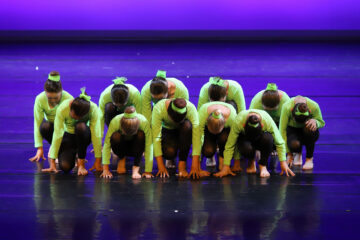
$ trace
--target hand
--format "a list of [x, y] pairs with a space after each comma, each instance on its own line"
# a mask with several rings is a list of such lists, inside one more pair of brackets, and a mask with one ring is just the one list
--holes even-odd
[[101, 175], [99, 176], [102, 178], [109, 179], [113, 178], [113, 176], [110, 170], [108, 169], [104, 169]]
[[95, 161], [94, 165], [88, 170], [91, 171], [95, 170], [97, 172], [103, 171], [103, 168], [101, 164], [101, 158], [96, 158]]
[[290, 173], [291, 176], [295, 176], [295, 175], [289, 167], [286, 161], [281, 161], [280, 164], [281, 168], [281, 172], [280, 175], [283, 175], [285, 172], [286, 176], [289, 176]]
[[315, 119], [309, 119], [305, 124], [307, 129], [314, 132], [315, 131], [317, 130], [317, 123]]
[[228, 165], [224, 165], [222, 169], [222, 170], [215, 174], [214, 175], [214, 176], [222, 178], [220, 177], [223, 177], [229, 175], [235, 176], [236, 174], [232, 172], [229, 166]]
[[57, 171], [55, 161], [54, 159], [49, 159], [50, 165], [50, 167], [46, 169], [42, 169], [42, 172], [51, 172], [58, 173], [58, 169]]
[[35, 156], [29, 159], [29, 161], [33, 162], [35, 161], [39, 162], [41, 159], [42, 158], [43, 160], [47, 160], [46, 159], [44, 156], [44, 154], [43, 147], [39, 147], [37, 150], [37, 152]]
[[78, 170], [77, 175], [80, 176], [85, 176], [89, 173], [88, 172], [84, 167], [80, 166], [78, 166]]
[[200, 178], [207, 177], [208, 177], [212, 174], [210, 172], [202, 170], [200, 170]]
[[293, 164], [294, 158], [294, 157], [292, 153], [288, 153], [287, 156], [287, 160], [286, 161], [287, 165], [291, 168]]
[[192, 165], [190, 173], [188, 177], [189, 178], [198, 179], [200, 178], [200, 171], [198, 167], [193, 167]]
[[156, 175], [157, 178], [158, 176], [162, 178], [169, 177], [170, 177], [168, 172], [165, 167], [159, 167], [158, 173]]
[[150, 179], [154, 177], [152, 173], [148, 172], [146, 172], [142, 174], [142, 177], [144, 177], [148, 179]]
[[181, 178], [187, 178], [188, 176], [188, 172], [186, 170], [182, 170], [178, 172], [180, 173], [177, 175]]

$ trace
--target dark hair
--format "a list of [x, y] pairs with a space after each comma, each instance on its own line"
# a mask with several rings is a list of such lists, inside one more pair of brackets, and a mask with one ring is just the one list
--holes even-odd
[[304, 113], [309, 112], [309, 109], [306, 103], [296, 103], [292, 111], [292, 115], [296, 122], [300, 123], [304, 123], [305, 122], [312, 117], [311, 116], [310, 113], [308, 116], [302, 115], [296, 115], [295, 113], [297, 108], [301, 113]]
[[[120, 121], [121, 128], [125, 135], [130, 136], [135, 135], [138, 131], [140, 125], [140, 121], [137, 117], [133, 118], [126, 118], [122, 117]], [[130, 106], [125, 109], [124, 113], [128, 113], [130, 114], [135, 112], [136, 111], [135, 107], [131, 106]]]
[[280, 96], [278, 91], [271, 90], [268, 90], [264, 91], [261, 99], [262, 103], [264, 106], [269, 108], [273, 108], [279, 105], [280, 101]]
[[167, 80], [161, 77], [156, 77], [154, 78], [153, 78], [150, 84], [150, 93], [154, 95], [163, 94], [167, 93], [168, 91], [168, 85]]
[[[251, 115], [247, 120], [244, 128], [245, 132], [246, 135], [248, 139], [253, 141], [258, 139], [261, 135], [262, 131], [262, 128], [260, 118], [256, 115]], [[256, 127], [250, 126], [249, 123], [252, 124], [260, 124]]]
[[173, 104], [178, 108], [183, 108], [187, 106], [187, 103], [185, 99], [181, 98], [175, 98], [177, 99], [173, 99], [170, 103], [167, 110], [168, 114], [173, 121], [177, 123], [180, 123], [185, 120], [185, 119], [187, 112], [183, 113], [184, 114], [179, 113], [172, 109], [171, 103], [172, 104]]
[[125, 105], [127, 102], [129, 98], [129, 89], [126, 85], [120, 84], [114, 84], [114, 85], [111, 90], [111, 97], [113, 102], [119, 104]]
[[211, 84], [208, 89], [209, 100], [210, 99], [212, 101], [219, 101], [226, 96], [226, 87], [224, 87], [217, 85]]
[[[62, 86], [61, 81], [57, 82], [47, 79], [47, 80], [44, 85], [44, 89], [46, 92], [53, 93], [58, 93], [62, 91]], [[58, 76], [60, 75], [59, 72], [55, 71], [51, 71], [50, 74], [52, 76]]]
[[70, 110], [73, 111], [74, 111], [75, 115], [81, 118], [85, 116], [90, 110], [90, 102], [83, 99], [79, 97], [76, 97], [71, 104]]

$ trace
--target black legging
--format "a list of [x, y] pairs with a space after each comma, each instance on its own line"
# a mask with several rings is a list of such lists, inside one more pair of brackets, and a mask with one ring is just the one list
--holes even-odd
[[108, 127], [110, 123], [113, 118], [118, 115], [124, 112], [124, 109], [119, 109], [112, 103], [107, 103], [105, 106], [105, 115], [104, 113], [105, 123]]
[[206, 158], [210, 158], [214, 156], [216, 152], [217, 148], [217, 145], [219, 148], [219, 157], [223, 157], [224, 150], [228, 137], [230, 130], [230, 128], [224, 128], [222, 132], [216, 135], [209, 132], [209, 131], [206, 125], [205, 130], [204, 137], [204, 141], [202, 149], [202, 153]]
[[226, 100], [225, 102], [231, 105], [235, 108], [235, 109], [238, 114], [238, 108], [236, 103], [234, 102], [236, 101], [230, 100]]
[[43, 138], [50, 144], [51, 144], [52, 140], [52, 138], [54, 130], [54, 123], [49, 122], [45, 120], [41, 123], [40, 128], [40, 133]]
[[177, 129], [170, 129], [162, 128], [162, 138], [161, 142], [162, 146], [163, 158], [170, 160], [174, 160], [177, 155], [178, 150], [179, 152], [179, 161], [186, 161], [189, 153], [192, 142], [192, 125], [189, 120], [185, 120]]
[[313, 132], [308, 130], [304, 127], [305, 128], [296, 128], [288, 126], [287, 129], [287, 144], [290, 151], [294, 153], [301, 153], [302, 149], [302, 146], [305, 145], [306, 151], [306, 158], [312, 158], [313, 156], [314, 151], [315, 147], [315, 142], [318, 140], [319, 136], [319, 132], [318, 128], [317, 130]]
[[244, 133], [239, 134], [239, 136], [237, 142], [239, 148], [240, 154], [246, 158], [250, 159], [250, 160], [254, 158], [256, 150], [260, 151], [261, 155], [260, 159], [258, 163], [263, 166], [267, 166], [269, 156], [273, 150], [273, 146], [274, 142], [272, 134], [268, 132], [263, 132], [255, 141], [251, 141]]
[[91, 132], [89, 127], [84, 122], [80, 122], [75, 125], [75, 134], [71, 134], [66, 132], [64, 133], [59, 152], [58, 156], [59, 164], [60, 169], [66, 173], [71, 171], [71, 169], [75, 166], [76, 158], [76, 153], [79, 159], [85, 159], [86, 155], [87, 148], [91, 142]]
[[118, 131], [113, 133], [110, 139], [111, 147], [114, 153], [121, 159], [127, 156], [134, 157], [134, 166], [139, 166], [141, 159], [145, 149], [145, 135], [143, 131], [139, 130], [136, 135], [129, 137], [122, 134]]

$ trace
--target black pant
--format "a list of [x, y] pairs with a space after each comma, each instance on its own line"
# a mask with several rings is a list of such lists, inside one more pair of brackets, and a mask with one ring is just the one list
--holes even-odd
[[225, 102], [232, 105], [235, 109], [238, 114], [238, 108], [236, 103], [234, 102], [236, 101], [230, 100], [226, 100]]
[[273, 138], [272, 134], [268, 132], [263, 132], [261, 135], [254, 140], [250, 140], [244, 133], [239, 134], [239, 136], [237, 142], [239, 148], [240, 154], [244, 157], [249, 159], [253, 159], [255, 156], [256, 149], [260, 151], [261, 155], [260, 159], [258, 163], [263, 166], [267, 166], [269, 156], [273, 150], [274, 141]]
[[113, 118], [118, 115], [124, 112], [124, 109], [119, 109], [112, 103], [107, 103], [105, 106], [105, 115], [104, 113], [105, 123], [108, 127], [110, 123]]
[[296, 128], [288, 126], [287, 129], [287, 144], [290, 151], [294, 153], [301, 153], [302, 149], [302, 146], [305, 145], [306, 151], [306, 158], [312, 158], [313, 156], [314, 151], [315, 147], [315, 142], [318, 140], [319, 136], [319, 132], [318, 128], [317, 130], [313, 132], [308, 130], [304, 127], [305, 128]]
[[141, 159], [145, 149], [145, 134], [143, 131], [139, 130], [136, 135], [132, 136], [129, 137], [124, 135], [119, 131], [113, 133], [110, 140], [112, 151], [121, 159], [127, 156], [134, 157], [134, 166], [139, 166]]
[[83, 122], [80, 122], [75, 125], [75, 134], [71, 134], [66, 132], [64, 133], [59, 152], [58, 156], [59, 164], [60, 169], [66, 172], [70, 172], [75, 165], [76, 159], [76, 153], [79, 159], [85, 159], [86, 155], [87, 148], [91, 142], [91, 132], [89, 127]]
[[40, 128], [40, 133], [43, 138], [50, 144], [51, 144], [52, 140], [52, 138], [54, 130], [54, 123], [49, 122], [45, 120], [41, 123]]
[[206, 125], [205, 130], [204, 137], [204, 141], [202, 149], [202, 153], [206, 158], [210, 158], [214, 156], [216, 152], [217, 148], [217, 145], [219, 148], [219, 156], [223, 158], [224, 149], [230, 132], [230, 128], [224, 128], [222, 132], [216, 135], [209, 132], [209, 131]]
[[174, 160], [176, 157], [179, 150], [179, 161], [186, 161], [189, 153], [192, 142], [192, 125], [189, 120], [185, 120], [177, 129], [170, 129], [162, 128], [162, 138], [161, 142], [162, 146], [163, 157], [168, 160]]

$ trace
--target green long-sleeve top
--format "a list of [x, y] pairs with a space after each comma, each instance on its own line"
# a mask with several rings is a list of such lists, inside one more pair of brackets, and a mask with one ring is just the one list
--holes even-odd
[[[148, 121], [151, 122], [152, 114], [152, 98], [150, 90], [151, 79], [144, 86], [141, 91], [141, 114], [145, 116]], [[173, 98], [183, 98], [187, 100], [189, 100], [189, 94], [187, 89], [185, 85], [179, 80], [175, 78], [166, 78], [166, 80], [174, 83], [176, 87], [175, 92]]]
[[[100, 117], [101, 129], [101, 136], [102, 138], [104, 133], [105, 115], [105, 105], [112, 102], [111, 94], [111, 90], [114, 85], [113, 83], [112, 85], [108, 86], [101, 94], [99, 100]], [[135, 107], [137, 112], [141, 112], [141, 97], [140, 93], [136, 87], [130, 84], [124, 84], [128, 87], [129, 91], [129, 98], [127, 103], [124, 107], [119, 110], [124, 113], [125, 108], [129, 106], [133, 106]]]
[[40, 132], [40, 126], [44, 119], [44, 118], [48, 121], [52, 123], [54, 122], [56, 111], [59, 105], [64, 101], [68, 99], [73, 99], [73, 97], [67, 92], [63, 90], [62, 93], [61, 99], [59, 104], [52, 108], [49, 106], [47, 97], [45, 92], [38, 94], [35, 100], [34, 107], [34, 138], [35, 148], [42, 147], [43, 145], [43, 140], [42, 136]]
[[[152, 115], [152, 127], [154, 150], [154, 156], [158, 157], [163, 155], [162, 151], [161, 138], [162, 138], [161, 133], [163, 127], [169, 129], [176, 129], [177, 125], [172, 121], [168, 114], [166, 104], [167, 99], [163, 99], [158, 102], [154, 107]], [[199, 134], [199, 121], [198, 114], [194, 105], [190, 101], [186, 100], [187, 104], [186, 108], [187, 108], [186, 118], [191, 122], [192, 126], [192, 156], [200, 156], [201, 148], [201, 140]]]
[[89, 123], [91, 134], [91, 139], [93, 146], [96, 158], [101, 158], [101, 134], [100, 129], [101, 131], [100, 123], [99, 112], [98, 108], [96, 104], [90, 101], [90, 108], [89, 113], [85, 115], [82, 119], [76, 120], [70, 117], [70, 104], [72, 100], [70, 99], [63, 102], [58, 108], [56, 114], [54, 125], [54, 132], [52, 141], [52, 145], [50, 153], [50, 158], [55, 159], [58, 157], [58, 153], [62, 140], [64, 132], [67, 132], [71, 134], [75, 134], [75, 127], [76, 123], [81, 122]]
[[266, 111], [273, 119], [276, 122], [274, 123], [279, 123], [280, 120], [281, 110], [284, 104], [290, 99], [287, 93], [283, 92], [285, 91], [278, 91], [282, 93], [282, 96], [280, 97], [280, 101], [278, 109], [274, 110], [265, 110], [263, 107], [262, 100], [262, 96], [265, 90], [263, 90], [261, 91], [255, 95], [251, 102], [249, 109], [257, 109]]
[[[286, 146], [286, 151], [289, 152], [289, 150], [287, 144], [287, 136], [286, 132], [287, 126], [298, 128], [303, 128], [305, 125], [305, 123], [300, 123], [296, 122], [292, 115], [292, 111], [295, 105], [295, 101], [294, 101], [296, 97], [293, 97], [283, 105], [281, 113], [279, 129], [283, 139], [284, 139]], [[309, 108], [312, 119], [315, 119], [317, 123], [317, 128], [321, 128], [325, 126], [325, 121], [323, 120], [321, 111], [319, 105], [314, 101], [306, 97], [305, 97], [308, 108]]]
[[[237, 112], [241, 112], [242, 110], [246, 110], [245, 99], [242, 87], [239, 83], [233, 80], [225, 80], [227, 81], [229, 85], [228, 92], [226, 98], [226, 100], [231, 100], [235, 102], [237, 106]], [[197, 109], [199, 110], [203, 104], [204, 104], [210, 101], [209, 99], [209, 95], [208, 90], [211, 84], [212, 83], [208, 82], [204, 85], [203, 85], [200, 91]]]
[[[221, 105], [226, 107], [230, 110], [230, 114], [227, 119], [225, 123], [225, 128], [231, 128], [232, 125], [237, 115], [235, 108], [230, 104], [223, 102], [217, 101], [213, 101], [215, 102], [210, 102], [203, 104], [199, 111], [198, 109], [199, 123], [199, 134], [201, 141], [201, 145], [202, 147], [204, 141], [205, 127], [207, 124], [207, 120], [210, 114], [212, 114], [207, 110], [212, 106], [217, 105]], [[235, 159], [240, 159], [240, 157], [239, 153], [236, 147], [235, 151], [234, 156]]]
[[[145, 135], [145, 149], [144, 153], [145, 161], [145, 172], [152, 172], [153, 164], [153, 153], [152, 134], [150, 124], [145, 117], [141, 114], [137, 113], [136, 116], [140, 121], [140, 123], [139, 130], [143, 131]], [[121, 126], [120, 122], [124, 115], [125, 114], [120, 114], [111, 120], [108, 130], [106, 134], [103, 148], [102, 157], [102, 163], [105, 164], [110, 164], [111, 150], [111, 146], [110, 141], [111, 137], [114, 132], [121, 131]]]
[[231, 160], [233, 156], [235, 147], [236, 146], [238, 137], [240, 133], [244, 133], [244, 127], [246, 123], [249, 113], [256, 113], [260, 115], [261, 119], [262, 131], [271, 133], [273, 137], [276, 148], [280, 161], [286, 161], [285, 148], [285, 143], [275, 123], [269, 114], [262, 110], [252, 109], [250, 110], [243, 111], [238, 114], [233, 123], [231, 129], [225, 148], [224, 155], [224, 165], [230, 165]]

